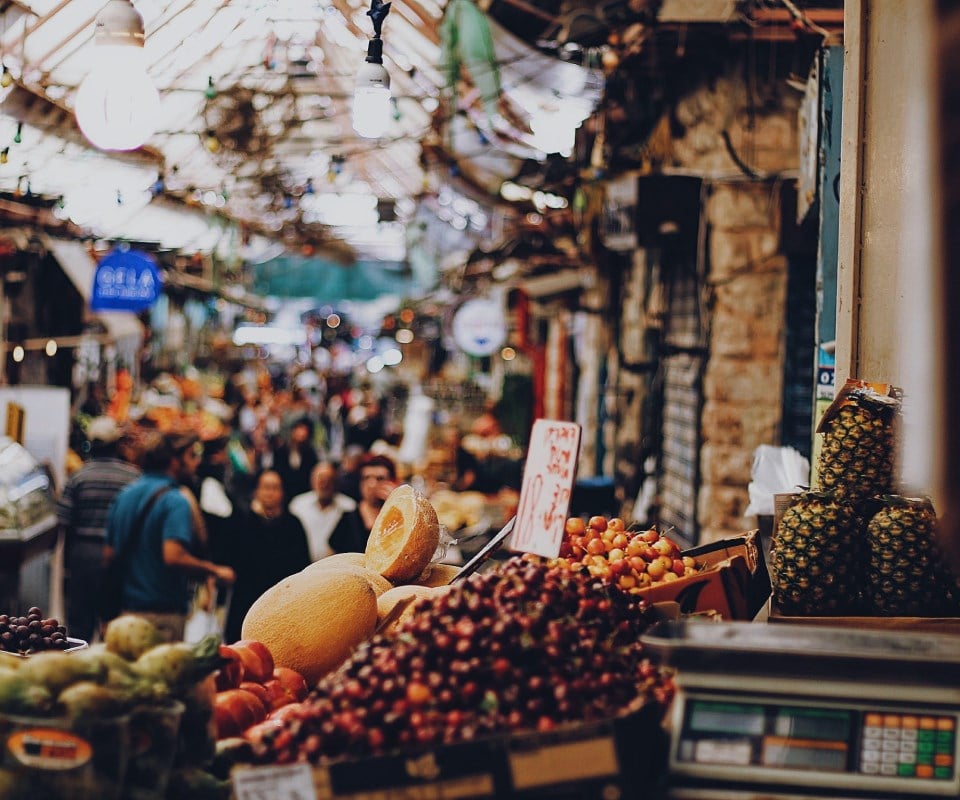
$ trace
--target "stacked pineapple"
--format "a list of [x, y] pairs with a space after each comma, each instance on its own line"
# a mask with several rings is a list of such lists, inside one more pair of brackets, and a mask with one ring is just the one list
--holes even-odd
[[860, 576], [857, 567], [860, 559], [850, 556], [860, 552], [859, 520], [852, 506], [840, 500], [832, 493], [805, 492], [783, 514], [771, 549], [772, 589], [776, 604], [784, 613], [806, 615], [854, 613], [858, 605]]
[[832, 414], [828, 411], [819, 429], [824, 433], [818, 468], [820, 484], [824, 491], [834, 491], [838, 498], [852, 503], [861, 514], [864, 510], [863, 504], [871, 498], [888, 493], [892, 489], [895, 452], [894, 426], [899, 404], [895, 398], [880, 395], [870, 390], [854, 390], [846, 396]]
[[936, 516], [929, 501], [892, 496], [896, 422], [899, 400], [859, 388], [843, 392], [825, 416], [818, 430], [824, 434], [818, 466], [820, 491], [803, 493], [781, 519], [771, 549], [773, 599], [784, 613], [808, 615], [870, 613], [889, 615], [915, 615], [945, 613], [944, 605], [952, 603], [956, 609], [957, 584], [944, 568], [936, 537]]
[[873, 609], [884, 615], [920, 616], [939, 613], [956, 614], [956, 582], [946, 569], [936, 536], [936, 515], [930, 499], [885, 496], [880, 509], [867, 524], [867, 539], [869, 550], [866, 592]]

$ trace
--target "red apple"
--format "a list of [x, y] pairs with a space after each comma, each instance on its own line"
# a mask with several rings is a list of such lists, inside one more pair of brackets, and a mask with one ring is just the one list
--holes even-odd
[[260, 642], [255, 640], [240, 640], [230, 646], [238, 655], [244, 667], [244, 673], [247, 680], [263, 683], [271, 679], [274, 667], [273, 657], [268, 648]]
[[217, 732], [217, 738], [225, 738], [238, 735], [247, 728], [265, 718], [267, 709], [257, 696], [247, 691], [240, 689], [231, 689], [217, 694], [214, 699], [214, 716]]
[[275, 710], [289, 704], [298, 701], [291, 690], [286, 689], [280, 681], [275, 678], [264, 683], [264, 687], [270, 698], [270, 708]]
[[301, 710], [301, 703], [291, 703], [274, 710], [269, 713], [267, 719], [270, 720], [285, 720], [289, 717], [296, 716]]
[[263, 740], [264, 736], [283, 727], [284, 723], [282, 719], [275, 719], [269, 718], [246, 729], [243, 733], [243, 738], [255, 746], [263, 744]]
[[268, 711], [271, 707], [271, 699], [270, 694], [263, 684], [247, 681], [243, 681], [238, 688], [247, 691], [256, 696]]
[[288, 691], [292, 693], [297, 701], [301, 701], [305, 699], [309, 691], [309, 688], [303, 676], [298, 672], [292, 669], [284, 667], [276, 667], [273, 672], [273, 677]]
[[219, 655], [223, 658], [229, 659], [228, 663], [221, 667], [216, 676], [215, 682], [217, 691], [222, 691], [237, 688], [243, 680], [244, 676], [244, 667], [237, 653], [230, 647], [222, 644], [219, 648]]

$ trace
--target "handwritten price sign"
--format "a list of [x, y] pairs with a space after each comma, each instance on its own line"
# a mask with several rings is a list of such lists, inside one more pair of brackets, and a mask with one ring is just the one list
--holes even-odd
[[556, 557], [559, 553], [576, 473], [580, 446], [581, 428], [578, 424], [541, 419], [536, 421], [533, 427], [518, 507], [516, 523], [510, 544], [512, 550], [528, 552], [551, 558]]

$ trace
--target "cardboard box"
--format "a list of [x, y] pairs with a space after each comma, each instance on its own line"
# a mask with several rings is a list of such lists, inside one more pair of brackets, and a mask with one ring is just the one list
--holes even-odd
[[770, 593], [770, 583], [758, 532], [754, 530], [737, 537], [689, 549], [683, 552], [683, 556], [691, 556], [706, 567], [697, 574], [644, 589], [640, 594], [649, 604], [675, 600], [680, 606], [681, 612], [685, 614], [714, 611], [726, 620], [752, 620], [763, 608]]

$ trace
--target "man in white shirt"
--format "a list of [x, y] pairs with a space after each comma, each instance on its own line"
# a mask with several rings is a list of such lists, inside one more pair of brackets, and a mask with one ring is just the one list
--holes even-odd
[[300, 520], [306, 532], [312, 561], [316, 561], [333, 554], [333, 550], [329, 547], [329, 539], [343, 514], [352, 511], [356, 508], [356, 502], [346, 495], [336, 491], [336, 468], [328, 462], [319, 462], [313, 470], [311, 476], [312, 491], [299, 494], [291, 500], [289, 506], [290, 512]]

